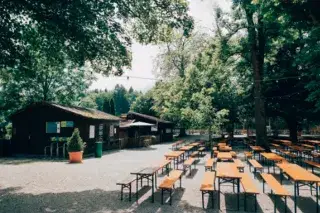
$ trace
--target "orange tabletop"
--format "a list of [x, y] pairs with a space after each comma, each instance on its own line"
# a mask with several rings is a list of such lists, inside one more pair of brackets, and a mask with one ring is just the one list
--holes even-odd
[[307, 144], [301, 144], [301, 146], [312, 149], [315, 149], [315, 146]]
[[218, 143], [218, 146], [226, 146], [226, 143]]
[[280, 147], [280, 145], [278, 144], [272, 143], [271, 145], [275, 147]]
[[302, 152], [305, 151], [310, 151], [310, 149], [303, 147], [295, 145], [291, 145], [293, 146], [289, 146], [289, 148], [293, 149], [293, 150]]
[[213, 147], [212, 149], [213, 151], [217, 151], [217, 147]]
[[229, 160], [233, 159], [231, 153], [229, 152], [220, 152], [217, 154], [217, 158], [221, 160]]
[[171, 158], [169, 157], [176, 158], [182, 155], [183, 153], [184, 155], [184, 151], [173, 151], [164, 155], [166, 158]]
[[311, 143], [312, 144], [319, 145], [320, 143], [320, 141], [314, 140], [302, 140], [305, 142]]
[[226, 152], [232, 151], [232, 147], [228, 146], [220, 146], [219, 149], [219, 151]]
[[232, 162], [233, 163], [225, 162], [219, 162], [218, 161], [216, 170], [217, 172], [216, 176], [220, 178], [229, 178], [240, 179], [242, 176], [240, 172], [239, 172], [236, 164]]
[[265, 149], [259, 146], [250, 146], [250, 148], [254, 151], [265, 151]]
[[303, 168], [296, 164], [286, 163], [278, 163], [277, 166], [292, 179], [295, 181], [315, 182], [320, 182], [320, 178]]
[[280, 161], [284, 160], [284, 158], [274, 153], [261, 153], [262, 156], [269, 160], [276, 161]]
[[184, 146], [179, 149], [181, 151], [189, 151], [194, 147], [189, 145], [188, 146]]
[[199, 143], [195, 142], [188, 145], [189, 146], [199, 146], [201, 144]]

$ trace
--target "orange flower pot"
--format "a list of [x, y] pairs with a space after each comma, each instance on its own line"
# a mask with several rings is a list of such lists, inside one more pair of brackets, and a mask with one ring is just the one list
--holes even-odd
[[83, 153], [83, 151], [78, 151], [80, 152], [69, 152], [69, 162], [72, 163], [82, 163]]

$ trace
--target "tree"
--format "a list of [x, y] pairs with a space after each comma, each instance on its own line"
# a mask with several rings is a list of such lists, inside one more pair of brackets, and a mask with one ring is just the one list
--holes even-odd
[[110, 114], [111, 112], [110, 101], [107, 99], [104, 100], [103, 108], [103, 112], [108, 113]]
[[113, 92], [113, 96], [115, 108], [116, 111], [115, 112], [116, 115], [119, 115], [123, 113], [127, 113], [129, 110], [130, 106], [128, 101], [126, 97], [127, 92], [124, 86], [123, 85], [119, 85], [117, 84]]
[[207, 40], [207, 36], [203, 33], [197, 32], [198, 33], [193, 33], [189, 36], [186, 36], [179, 32], [173, 32], [165, 43], [160, 46], [160, 52], [157, 56], [155, 60], [153, 71], [156, 75], [165, 78], [170, 78], [179, 76], [179, 77], [183, 78], [188, 67], [192, 62], [194, 56], [203, 49]]
[[50, 46], [55, 46], [54, 50], [48, 50], [48, 53], [53, 51], [57, 54], [63, 52], [67, 54], [70, 59], [77, 64], [82, 65], [87, 61], [90, 61], [95, 71], [107, 73], [114, 73], [121, 74], [125, 68], [130, 66], [131, 55], [129, 49], [131, 45], [131, 39], [134, 38], [138, 41], [144, 43], [149, 43], [161, 40], [165, 31], [169, 31], [175, 28], [183, 28], [186, 35], [192, 27], [192, 19], [187, 15], [188, 5], [186, 1], [176, 1], [170, 0], [163, 2], [156, 0], [146, 0], [134, 1], [118, 0], [94, 1], [90, 0], [86, 1], [66, 1], [62, 0], [50, 1], [38, 1], [34, 0], [26, 1], [17, 1], [3, 0], [1, 4], [0, 12], [3, 18], [0, 26], [1, 32], [0, 47], [2, 51], [0, 53], [0, 68], [11, 67], [15, 66], [23, 61], [29, 61], [32, 57], [25, 53], [30, 46], [35, 45], [29, 39], [28, 33], [37, 28], [39, 38], [46, 40]]
[[38, 38], [32, 37], [35, 44], [27, 51], [31, 58], [28, 63], [24, 63], [23, 66], [19, 66], [0, 70], [1, 94], [1, 102], [0, 107], [6, 115], [32, 102], [43, 101], [57, 102], [68, 105], [77, 103], [83, 96], [86, 90], [90, 85], [93, 79], [91, 71], [87, 66], [79, 67], [70, 61], [66, 55], [62, 53], [58, 55], [53, 54], [47, 54], [47, 49], [49, 48], [44, 41]]
[[130, 110], [135, 112], [144, 114], [152, 116], [156, 116], [156, 112], [153, 109], [153, 102], [152, 93], [150, 92], [145, 93], [147, 94], [142, 94], [138, 96], [131, 106], [130, 109]]
[[110, 102], [110, 114], [115, 115], [116, 115], [115, 109], [115, 105], [113, 99], [111, 99]]

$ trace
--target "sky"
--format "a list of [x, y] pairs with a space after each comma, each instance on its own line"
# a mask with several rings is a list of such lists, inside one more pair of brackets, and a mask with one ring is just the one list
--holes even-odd
[[[116, 84], [121, 84], [128, 89], [131, 87], [136, 90], [144, 92], [152, 88], [156, 81], [154, 76], [152, 72], [153, 66], [153, 62], [158, 53], [159, 47], [155, 45], [142, 45], [138, 43], [133, 43], [132, 48], [132, 69], [124, 73], [122, 77], [107, 77], [97, 74], [97, 80], [93, 82], [90, 88], [91, 90], [95, 89], [99, 89], [103, 90], [105, 89], [112, 90]], [[231, 4], [229, 0], [189, 0], [189, 11], [190, 15], [194, 18], [195, 22], [195, 28], [210, 33], [214, 27], [213, 23], [214, 21], [213, 10], [216, 5], [220, 7], [225, 10], [229, 9]], [[128, 78], [124, 76], [130, 76]]]

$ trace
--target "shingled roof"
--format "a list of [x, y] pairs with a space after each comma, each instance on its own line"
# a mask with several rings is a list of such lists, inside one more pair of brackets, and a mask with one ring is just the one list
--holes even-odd
[[102, 120], [112, 120], [116, 121], [120, 120], [120, 118], [110, 114], [94, 109], [80, 107], [74, 106], [66, 106], [54, 103], [46, 102], [39, 102], [28, 106], [25, 108], [20, 110], [12, 115], [13, 116], [22, 112], [26, 110], [27, 109], [32, 108], [36, 106], [50, 106], [61, 109], [61, 110], [72, 113], [76, 115], [81, 116], [87, 118]]
[[130, 111], [127, 115], [131, 115], [130, 114], [142, 117], [143, 118], [144, 118], [160, 123], [165, 123], [169, 124], [173, 123], [171, 122], [157, 118], [157, 117], [152, 116], [139, 113]]

